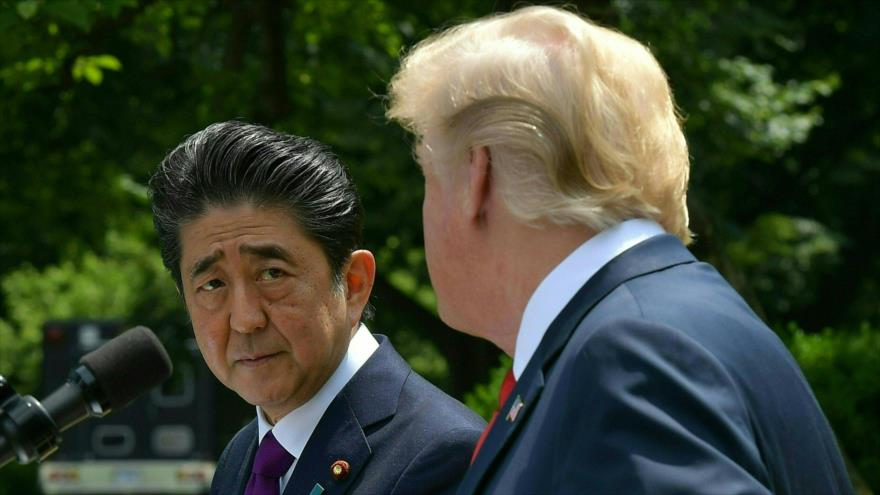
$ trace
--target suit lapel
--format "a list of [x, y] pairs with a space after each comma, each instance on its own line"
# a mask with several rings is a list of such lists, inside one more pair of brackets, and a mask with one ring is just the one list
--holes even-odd
[[[317, 493], [322, 493], [326, 495], [344, 493], [351, 480], [355, 478], [372, 453], [363, 431], [346, 399], [340, 395], [333, 401], [310, 438], [297, 464], [283, 495], [309, 495], [319, 486]], [[332, 466], [338, 461], [346, 462], [350, 470], [344, 479], [336, 479], [332, 472]]]
[[551, 324], [537, 349], [507, 400], [499, 411], [499, 415], [473, 464], [466, 474], [457, 494], [468, 494], [477, 493], [486, 475], [501, 456], [505, 448], [526, 421], [544, 386], [544, 379], [558, 356], [583, 318], [609, 293], [628, 280], [677, 265], [696, 261], [692, 254], [685, 248], [676, 237], [669, 235], [660, 235], [638, 244], [611, 260], [586, 282]]
[[[230, 452], [229, 458], [232, 462], [240, 462], [228, 488], [232, 491], [228, 493], [239, 495], [243, 494], [250, 476], [252, 466], [257, 447], [257, 437], [258, 435], [257, 422], [253, 420], [246, 429], [238, 433], [236, 437], [241, 436], [241, 440], [234, 439], [232, 444], [236, 452]], [[239, 459], [239, 461], [232, 461], [232, 460]]]
[[[404, 360], [395, 352], [385, 336], [375, 335], [381, 345], [349, 382], [327, 409], [309, 439], [285, 489], [284, 495], [333, 495], [346, 493], [372, 455], [367, 433], [370, 426], [396, 413], [401, 388], [411, 370]], [[339, 460], [348, 465], [345, 476], [334, 476], [333, 467]]]
[[539, 372], [529, 376], [523, 375], [503, 406], [499, 409], [499, 413], [477, 457], [467, 472], [457, 493], [462, 494], [474, 493], [480, 481], [506, 445], [515, 435], [521, 425], [525, 423], [544, 385], [543, 373]]

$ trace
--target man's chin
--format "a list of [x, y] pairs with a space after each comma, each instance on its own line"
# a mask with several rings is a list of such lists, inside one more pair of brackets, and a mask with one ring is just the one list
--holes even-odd
[[265, 395], [249, 394], [238, 394], [244, 401], [254, 406], [260, 407], [267, 419], [274, 424], [275, 420], [279, 419], [295, 407], [285, 406], [289, 401]]
[[448, 306], [438, 302], [438, 316], [445, 325], [456, 331], [470, 335], [479, 338], [485, 338], [480, 332], [474, 329], [474, 325], [469, 324], [458, 312], [451, 310]]
[[232, 388], [239, 396], [243, 400], [251, 405], [258, 406], [265, 410], [274, 411], [282, 408], [284, 404], [289, 402], [292, 395], [288, 388], [275, 388], [269, 381], [265, 379], [241, 380], [233, 384]]

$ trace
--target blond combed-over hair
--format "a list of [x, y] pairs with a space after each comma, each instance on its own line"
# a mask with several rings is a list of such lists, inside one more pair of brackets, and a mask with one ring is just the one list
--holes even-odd
[[442, 176], [449, 174], [443, 168], [464, 163], [470, 149], [486, 146], [491, 154], [493, 176], [510, 211], [527, 223], [549, 222], [561, 225], [583, 225], [598, 232], [629, 218], [652, 218], [687, 244], [691, 239], [686, 202], [689, 162], [687, 146], [664, 71], [647, 48], [635, 40], [562, 9], [536, 6], [463, 24], [431, 36], [412, 49], [391, 82], [388, 115], [417, 136], [431, 166]]

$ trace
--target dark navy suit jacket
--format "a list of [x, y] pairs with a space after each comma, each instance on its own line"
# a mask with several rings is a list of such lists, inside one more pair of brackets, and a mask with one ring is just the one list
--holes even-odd
[[[485, 425], [481, 418], [413, 372], [384, 336], [377, 335], [380, 346], [328, 407], [308, 441], [283, 495], [338, 494], [426, 494], [453, 493], [467, 469], [474, 446]], [[257, 423], [255, 419], [240, 431], [225, 449], [218, 463], [211, 490], [212, 495], [242, 495], [249, 478], [257, 443]], [[345, 460], [350, 466], [350, 473], [343, 480], [335, 480], [330, 468], [336, 460]]]
[[502, 410], [477, 459], [459, 489], [459, 493], [526, 494], [828, 494], [853, 492], [835, 438], [799, 368], [782, 343], [711, 266], [698, 262], [675, 237], [664, 235], [644, 241], [611, 261], [584, 285], [549, 328]]

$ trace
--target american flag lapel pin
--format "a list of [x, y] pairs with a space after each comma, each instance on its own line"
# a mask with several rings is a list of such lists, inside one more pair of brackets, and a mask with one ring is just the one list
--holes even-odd
[[517, 395], [506, 416], [506, 420], [513, 423], [516, 419], [520, 411], [524, 407], [524, 403], [521, 396]]

